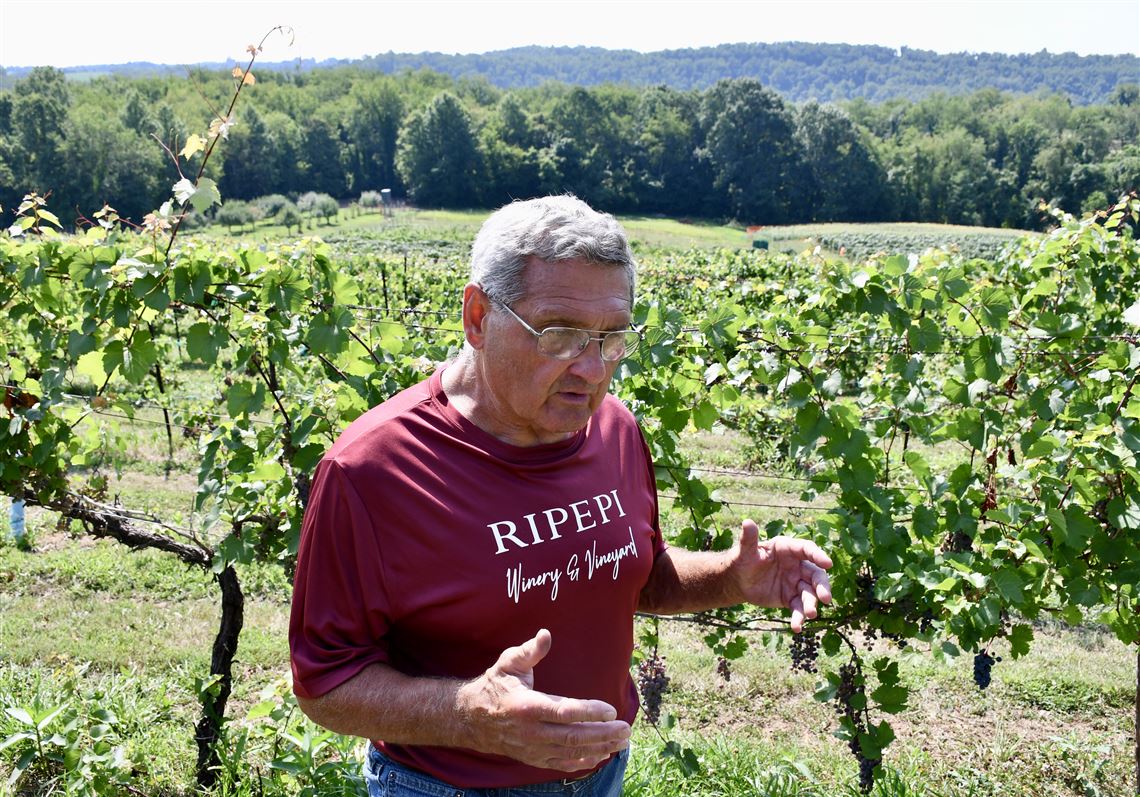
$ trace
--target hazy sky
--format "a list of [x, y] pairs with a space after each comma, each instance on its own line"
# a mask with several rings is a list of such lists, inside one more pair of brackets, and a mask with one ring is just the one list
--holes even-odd
[[900, 46], [944, 52], [1074, 52], [1084, 54], [1140, 54], [1140, 0], [795, 0], [705, 0], [573, 0], [376, 2], [349, 0], [0, 0], [0, 66], [63, 66], [141, 61], [176, 64], [242, 58], [245, 45], [255, 42], [276, 25], [290, 25], [294, 31], [294, 43], [276, 35], [267, 42], [263, 58], [274, 62], [298, 58], [354, 58], [386, 52], [485, 52], [523, 45], [586, 45], [649, 51], [740, 42], [806, 41]]

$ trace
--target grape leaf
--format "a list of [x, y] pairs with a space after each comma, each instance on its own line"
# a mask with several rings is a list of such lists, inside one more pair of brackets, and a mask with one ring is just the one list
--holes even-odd
[[194, 195], [196, 189], [193, 182], [186, 177], [175, 183], [172, 189], [173, 193], [178, 204], [183, 205]]
[[204, 150], [206, 145], [206, 140], [196, 134], [191, 134], [187, 139], [186, 143], [179, 155], [188, 161], [195, 154]]
[[1008, 637], [1011, 645], [1011, 649], [1010, 654], [1012, 658], [1017, 658], [1028, 653], [1034, 636], [1032, 627], [1028, 624], [1020, 623], [1013, 627]]
[[203, 213], [213, 205], [221, 203], [221, 197], [216, 182], [209, 178], [201, 177], [196, 189], [190, 199], [191, 204], [198, 213]]
[[1015, 570], [1008, 568], [1002, 568], [993, 574], [994, 583], [1002, 597], [1014, 605], [1021, 605], [1025, 599], [1022, 580]]
[[1129, 325], [1140, 326], [1140, 299], [1138, 301], [1125, 310], [1122, 315], [1122, 320]]

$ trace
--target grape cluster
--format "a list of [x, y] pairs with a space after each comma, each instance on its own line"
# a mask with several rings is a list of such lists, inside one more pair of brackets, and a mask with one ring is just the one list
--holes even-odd
[[[954, 553], [966, 553], [972, 551], [973, 539], [967, 534], [959, 529], [950, 534], [944, 546], [944, 550]], [[1050, 538], [1046, 537], [1047, 541]]]
[[668, 688], [670, 680], [666, 673], [664, 659], [656, 653], [638, 663], [638, 686], [641, 697], [642, 707], [646, 720], [654, 726], [658, 723], [660, 716], [660, 709], [663, 697]]
[[839, 666], [838, 673], [840, 681], [836, 694], [837, 708], [838, 712], [854, 719], [856, 712], [852, 705], [852, 698], [857, 694], [863, 691], [862, 684], [858, 683], [856, 678], [858, 671], [854, 663], [849, 662]]
[[991, 682], [991, 670], [994, 663], [1001, 661], [1001, 657], [994, 657], [990, 655], [988, 651], [984, 650], [974, 655], [973, 679], [977, 686], [983, 690], [987, 688]]
[[790, 650], [793, 670], [799, 670], [806, 673], [817, 673], [816, 663], [819, 651], [819, 640], [816, 634], [805, 631], [798, 634], [794, 634], [790, 646]]
[[[882, 762], [879, 758], [871, 759], [866, 757], [858, 740], [859, 736], [867, 732], [866, 715], [866, 699], [862, 698], [856, 701], [855, 697], [866, 694], [858, 666], [852, 661], [840, 666], [838, 673], [840, 681], [836, 693], [837, 712], [849, 719], [856, 732], [848, 742], [848, 748], [859, 764], [860, 790], [863, 794], [868, 794], [872, 791], [874, 783], [874, 768]], [[862, 708], [857, 709], [853, 704], [857, 702]]]
[[872, 791], [874, 784], [874, 778], [873, 769], [881, 762], [878, 760], [868, 759], [861, 756], [859, 756], [860, 782], [859, 786], [862, 793], [867, 794]]
[[726, 657], [722, 656], [718, 658], [717, 667], [717, 673], [725, 682], [729, 682], [731, 679], [731, 670], [730, 663]]
[[881, 611], [887, 608], [886, 604], [875, 597], [875, 589], [876, 577], [872, 574], [863, 570], [856, 577], [856, 585], [860, 594], [859, 596], [862, 603], [864, 603], [869, 611]]

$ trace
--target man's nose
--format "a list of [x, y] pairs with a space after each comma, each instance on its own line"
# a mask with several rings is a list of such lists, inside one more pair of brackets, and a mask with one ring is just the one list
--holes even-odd
[[571, 361], [570, 371], [576, 376], [593, 385], [599, 384], [606, 376], [609, 364], [601, 357], [601, 340], [591, 340], [584, 350]]

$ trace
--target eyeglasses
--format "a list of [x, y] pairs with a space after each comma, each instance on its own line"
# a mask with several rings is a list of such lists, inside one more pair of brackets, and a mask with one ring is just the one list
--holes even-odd
[[541, 331], [536, 330], [520, 317], [506, 304], [488, 294], [489, 298], [504, 309], [528, 331], [536, 337], [538, 349], [544, 355], [561, 360], [573, 359], [579, 356], [593, 340], [599, 341], [602, 360], [612, 362], [620, 360], [636, 350], [641, 338], [640, 333], [634, 330], [620, 330], [604, 332], [600, 335], [591, 335], [592, 330], [555, 326], [545, 328]]

